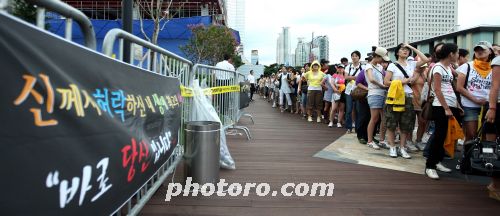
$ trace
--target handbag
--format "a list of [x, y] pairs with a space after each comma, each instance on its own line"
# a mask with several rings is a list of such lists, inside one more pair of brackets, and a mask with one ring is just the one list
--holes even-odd
[[[428, 87], [427, 92], [427, 98], [426, 100], [422, 102], [422, 118], [426, 119], [427, 120], [433, 120], [432, 109], [432, 104], [434, 100], [434, 96], [431, 96], [430, 92], [433, 79], [432, 73], [432, 69], [431, 71], [431, 79], [428, 85], [426, 86]], [[424, 86], [425, 88], [425, 85]]]
[[482, 130], [486, 123], [485, 121], [479, 130], [477, 137], [473, 140], [464, 143], [464, 147], [462, 153], [462, 157], [459, 162], [460, 171], [464, 174], [469, 174], [487, 176], [500, 176], [500, 138], [497, 137], [496, 141], [482, 141], [480, 138], [482, 134]]
[[356, 87], [355, 89], [351, 91], [351, 97], [355, 100], [361, 100], [366, 98], [368, 93], [368, 91], [362, 88]]

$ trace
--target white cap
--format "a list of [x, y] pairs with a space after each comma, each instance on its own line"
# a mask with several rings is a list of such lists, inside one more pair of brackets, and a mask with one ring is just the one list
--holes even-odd
[[479, 41], [481, 42], [477, 42], [479, 43], [475, 45], [473, 50], [476, 50], [476, 48], [480, 48], [479, 47], [483, 49], [483, 50], [492, 49], [493, 49], [492, 44], [490, 42], [486, 41]]
[[377, 47], [374, 53], [382, 57], [384, 61], [390, 61], [390, 58], [389, 58], [387, 49], [386, 49], [382, 47]]

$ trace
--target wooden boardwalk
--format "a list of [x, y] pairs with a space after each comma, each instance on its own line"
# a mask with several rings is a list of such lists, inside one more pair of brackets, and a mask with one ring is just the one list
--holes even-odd
[[[254, 115], [255, 125], [248, 125], [255, 139], [248, 141], [242, 136], [229, 136], [228, 142], [231, 153], [236, 162], [237, 169], [233, 171], [222, 170], [219, 176], [229, 183], [269, 183], [272, 190], [280, 191], [281, 186], [286, 183], [312, 183], [319, 182], [335, 184], [334, 197], [296, 197], [273, 196], [259, 197], [253, 192], [247, 197], [219, 197], [215, 196], [207, 197], [174, 197], [172, 201], [165, 202], [166, 187], [162, 187], [144, 208], [140, 214], [145, 215], [316, 215], [500, 215], [500, 203], [488, 198], [485, 186], [453, 179], [432, 180], [421, 175], [345, 163], [311, 157], [344, 134], [344, 130], [328, 128], [325, 124], [309, 123], [295, 115], [281, 113], [262, 100], [258, 99], [247, 110]], [[180, 181], [183, 174], [181, 166], [176, 173], [175, 181]], [[248, 120], [242, 119], [241, 125], [249, 124]]]

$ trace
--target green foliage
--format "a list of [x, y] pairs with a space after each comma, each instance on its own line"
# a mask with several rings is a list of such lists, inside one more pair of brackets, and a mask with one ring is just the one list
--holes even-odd
[[36, 21], [36, 8], [33, 4], [25, 2], [26, 1], [20, 0], [15, 0], [12, 5], [13, 13], [13, 15], [18, 17], [26, 21], [34, 24]]
[[268, 66], [266, 65], [264, 69], [264, 75], [270, 76], [273, 73], [277, 73], [280, 68], [280, 65], [276, 64], [278, 63], [273, 63], [275, 64], [272, 64]]
[[233, 64], [235, 68], [237, 68], [244, 64], [241, 58], [241, 56], [237, 55], [233, 55], [232, 60], [233, 58]]
[[[231, 30], [224, 26], [218, 26], [214, 25], [208, 26], [198, 25], [191, 28], [192, 32], [192, 36], [188, 43], [184, 46], [179, 47], [193, 63], [206, 63], [211, 65], [215, 65], [218, 62], [222, 61], [225, 54], [232, 55], [234, 58], [237, 44], [236, 40], [233, 35]], [[232, 60], [236, 60], [236, 58]], [[241, 63], [241, 57], [240, 60]]]

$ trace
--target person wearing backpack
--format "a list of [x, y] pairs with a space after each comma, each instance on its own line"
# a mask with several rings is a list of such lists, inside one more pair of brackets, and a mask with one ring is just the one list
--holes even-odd
[[[351, 54], [352, 63], [345, 68], [346, 74], [346, 84], [347, 84], [345, 93], [346, 95], [346, 107], [345, 126], [347, 130], [347, 133], [351, 133], [353, 126], [353, 120], [356, 121], [355, 104], [350, 94], [352, 90], [356, 87], [355, 81], [357, 77], [364, 69], [360, 62], [361, 54], [359, 51], [353, 51]], [[354, 108], [354, 113], [353, 111]]]
[[[384, 86], [391, 86], [392, 80], [401, 80], [404, 89], [405, 99], [404, 111], [398, 111], [391, 105], [387, 105], [384, 110], [384, 115], [386, 122], [388, 138], [390, 147], [389, 154], [392, 157], [402, 156], [403, 158], [410, 159], [411, 157], [406, 151], [405, 147], [412, 151], [416, 151], [418, 150], [410, 139], [407, 143], [407, 138], [410, 133], [412, 133], [415, 126], [416, 115], [414, 111], [413, 102], [413, 91], [411, 87], [412, 83], [415, 82], [417, 77], [413, 76], [415, 69], [429, 62], [429, 59], [421, 52], [419, 50], [408, 44], [399, 44], [395, 50], [395, 55], [397, 61], [389, 65], [384, 80]], [[395, 145], [395, 133], [398, 126], [400, 130], [400, 147], [398, 152]], [[411, 53], [411, 51], [415, 52], [421, 61], [409, 61], [407, 60]]]
[[458, 73], [457, 90], [460, 93], [462, 106], [464, 111], [465, 142], [474, 139], [477, 135], [479, 115], [480, 115], [482, 106], [486, 104], [491, 86], [492, 71], [491, 66], [491, 62], [495, 56], [492, 46], [488, 41], [480, 41], [474, 48], [473, 61], [463, 64], [457, 69]]

